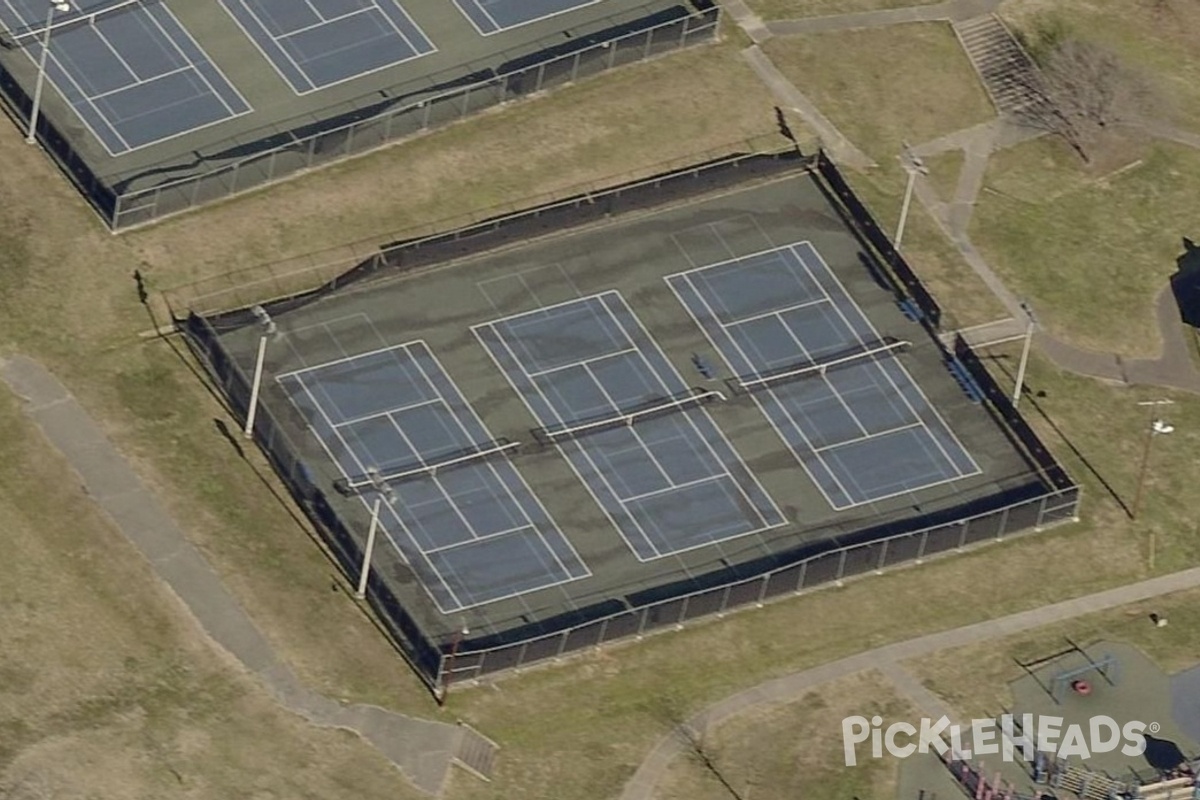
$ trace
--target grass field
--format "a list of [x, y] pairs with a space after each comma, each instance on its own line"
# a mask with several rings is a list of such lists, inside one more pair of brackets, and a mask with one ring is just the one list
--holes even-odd
[[920, 717], [913, 707], [894, 693], [889, 682], [879, 673], [871, 672], [843, 677], [794, 702], [754, 709], [734, 718], [709, 733], [687, 754], [674, 760], [655, 797], [659, 800], [728, 800], [736, 793], [739, 798], [790, 798], [819, 797], [825, 800], [852, 800], [856, 798], [889, 798], [895, 795], [896, 759], [870, 759], [869, 744], [860, 745], [859, 762], [853, 767], [845, 766], [841, 730], [842, 719], [851, 715], [882, 716], [884, 727], [896, 721], [907, 721]]
[[[1200, 591], [1193, 590], [1138, 604], [1080, 618], [1070, 623], [1052, 626], [1027, 634], [985, 644], [945, 651], [908, 666], [925, 684], [968, 718], [980, 718], [995, 715], [1001, 707], [1012, 707], [1008, 684], [1025, 674], [1015, 661], [1032, 661], [1063, 649], [1067, 638], [1084, 646], [1101, 639], [1129, 643], [1144, 651], [1168, 674], [1195, 666], [1200, 657]], [[1168, 618], [1168, 627], [1158, 629], [1148, 620], [1151, 612]]]
[[[155, 288], [389, 232], [611, 176], [651, 171], [657, 163], [774, 130], [773, 101], [727, 44], [633, 67], [226, 204], [115, 239], [100, 228], [67, 186], [11, 126], [0, 126], [0, 194], [13, 199], [0, 208], [0, 352], [23, 351], [42, 360], [65, 380], [160, 494], [256, 621], [309, 684], [329, 694], [433, 716], [439, 713], [341, 587], [342, 581], [304, 532], [258, 454], [242, 459], [214, 428], [224, 412], [193, 374], [176, 341], [135, 337], [152, 323], [136, 300], [130, 273], [141, 268]], [[1200, 426], [1200, 403], [1180, 395], [1171, 416], [1179, 432], [1157, 444], [1144, 517], [1131, 524], [1103, 484], [1130, 502], [1145, 415], [1134, 403], [1152, 395], [1066, 376], [1035, 358], [1029, 383], [1046, 393], [1030, 416], [1087, 489], [1085, 522], [928, 565], [865, 580], [531, 671], [453, 694], [445, 719], [461, 716], [503, 744], [495, 781], [489, 785], [455, 773], [448, 797], [583, 800], [614, 796], [649, 748], [678, 718], [743, 687], [868, 647], [1053, 601], [1145, 576], [1150, 532], [1157, 534], [1156, 572], [1195, 564], [1200, 548], [1194, 522], [1200, 509], [1189, 479]], [[313, 730], [278, 710], [256, 686], [204, 643], [137, 559], [112, 556], [129, 552], [23, 424], [7, 395], [1, 405], [0, 515], [17, 520], [5, 541], [22, 565], [0, 589], [21, 612], [0, 621], [5, 640], [31, 643], [4, 659], [5, 689], [0, 781], [53, 781], [46, 795], [67, 798], [95, 763], [109, 771], [84, 787], [111, 797], [169, 796], [183, 780], [191, 798], [406, 796], [397, 776], [377, 754], [345, 734]], [[892, 147], [979, 121], [969, 106], [927, 121], [897, 101], [870, 120], [854, 121], [894, 84], [862, 89], [821, 68], [803, 88], [841, 125], [880, 161], [880, 170], [853, 179], [886, 227], [894, 226], [904, 181]], [[993, 312], [928, 217], [914, 211], [904, 248], [946, 305], [981, 322]], [[994, 255], [1017, 278], [1045, 263], [1004, 234]], [[1184, 213], [1190, 178], [1164, 170], [1164, 192], [1146, 197]], [[1051, 319], [1078, 303], [1050, 293], [1040, 311]], [[890, 77], [867, 63], [860, 79], [865, 86]], [[841, 85], [861, 106], [832, 97]], [[1064, 262], [1077, 271], [1089, 264], [1080, 256]], [[1012, 351], [995, 367], [1011, 371]], [[1131, 212], [1131, 227], [1150, 224]], [[62, 665], [43, 677], [43, 663]]]
[[928, 171], [928, 179], [943, 202], [948, 202], [953, 199], [957, 186], [960, 173], [964, 163], [965, 157], [962, 150], [952, 150], [924, 158], [923, 162]]
[[[781, 70], [806, 94], [838, 128], [879, 165], [850, 179], [886, 229], [893, 232], [898, 221], [906, 178], [898, 160], [904, 141], [914, 145], [991, 119], [995, 114], [949, 27], [942, 24], [908, 24], [882, 29], [775, 38], [763, 48]], [[905, 253], [931, 290], [950, 310], [948, 325], [969, 326], [1006, 316], [1004, 309], [966, 265], [926, 212], [914, 203], [905, 235]], [[854, 52], [852, 63], [844, 56]]]
[[348, 733], [316, 728], [280, 708], [255, 681], [199, 635], [177, 599], [156, 581], [148, 566], [104, 519], [7, 393], [0, 393], [0, 519], [4, 520], [5, 581], [0, 582], [0, 640], [5, 644], [0, 664], [0, 796], [14, 800], [97, 797], [128, 798], [178, 796], [213, 798], [333, 797], [345, 792], [364, 798], [414, 798], [399, 773], [372, 748]]
[[1097, 176], [1080, 167], [1059, 141], [1045, 137], [993, 155], [972, 224], [972, 239], [1015, 292], [1035, 299], [1041, 320], [1053, 333], [1076, 344], [1128, 356], [1156, 356], [1161, 345], [1152, 303], [1175, 269], [1175, 259], [1183, 252], [1182, 237], [1196, 234], [1195, 216], [1185, 198], [1200, 196], [1200, 151], [1169, 144], [1156, 144], [1120, 172]]
[[846, 136], [877, 162], [895, 161], [905, 141], [915, 144], [990, 120], [995, 114], [950, 26], [942, 23], [916, 23], [883, 28], [773, 38], [763, 48], [783, 73], [793, 81]]
[[898, 8], [931, 4], [941, 0], [750, 0], [749, 5], [765, 19], [799, 18]]
[[1200, 24], [1200, 6], [1189, 0], [1115, 0], [1111, 2], [1091, 2], [1087, 0], [1066, 0], [1050, 3], [1040, 0], [1010, 0], [1001, 6], [999, 13], [1016, 28], [1034, 32], [1039, 28], [1060, 26], [1071, 34], [1102, 44], [1119, 55], [1124, 63], [1147, 78], [1158, 91], [1158, 99], [1151, 112], [1195, 130], [1200, 130], [1200, 42], [1193, 33]]

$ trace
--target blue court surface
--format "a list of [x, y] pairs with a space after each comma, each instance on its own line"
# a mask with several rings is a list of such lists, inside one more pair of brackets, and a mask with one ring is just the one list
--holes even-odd
[[486, 36], [523, 25], [535, 22], [598, 3], [604, 0], [454, 0], [456, 5], [482, 35]]
[[223, 6], [297, 94], [306, 94], [435, 52], [435, 48], [423, 32], [395, 0], [220, 0]]
[[[394, 497], [383, 504], [380, 523], [382, 531], [419, 578], [442, 612], [448, 613], [566, 583], [591, 574], [512, 464], [502, 456], [457, 463], [429, 473], [390, 483]], [[415, 342], [353, 356], [278, 376], [278, 381], [347, 480], [357, 482], [373, 467], [386, 477], [459, 459], [466, 453], [491, 447], [493, 439], [424, 342]], [[360, 496], [369, 509], [377, 495], [370, 488]]]
[[[835, 509], [842, 509], [978, 474], [980, 469], [901, 363], [893, 355], [882, 353], [788, 381], [750, 388], [762, 411]], [[733, 372], [749, 388], [762, 376], [873, 350], [884, 341], [811, 244], [804, 242], [668, 276], [666, 280]]]
[[[782, 514], [703, 408], [692, 406], [615, 427], [603, 426], [555, 441], [575, 471], [638, 558], [646, 561], [786, 524]], [[540, 424], [559, 433], [576, 424], [616, 418], [688, 394], [688, 388], [618, 292], [595, 295], [480, 325], [472, 329]]]
[[[97, 3], [73, 2], [75, 11], [60, 14], [55, 18], [46, 67], [47, 82], [59, 92], [110, 155], [116, 156], [248, 113], [251, 108], [167, 7], [161, 3], [135, 4], [108, 11], [95, 10]], [[41, 58], [42, 37], [35, 33], [46, 25], [46, 0], [0, 0], [0, 23], [19, 34], [25, 54], [36, 64]]]

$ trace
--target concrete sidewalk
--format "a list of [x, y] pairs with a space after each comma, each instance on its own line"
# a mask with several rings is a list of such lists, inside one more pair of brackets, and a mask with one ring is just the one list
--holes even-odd
[[451, 763], [470, 730], [456, 725], [408, 717], [375, 706], [343, 705], [305, 687], [273, 651], [270, 644], [160, 502], [65, 387], [35, 360], [19, 356], [0, 362], [0, 378], [23, 402], [24, 410], [76, 472], [86, 492], [152, 566], [153, 570], [179, 599], [214, 643], [228, 651], [264, 684], [280, 704], [317, 725], [347, 729], [370, 741], [419, 789], [434, 796], [441, 792]]
[[756, 706], [794, 701], [827, 682], [868, 669], [878, 669], [893, 679], [899, 688], [927, 711], [946, 710], [940, 701], [912, 678], [898, 663], [940, 651], [1005, 637], [1017, 633], [1200, 586], [1200, 567], [978, 623], [923, 636], [881, 647], [769, 681], [731, 696], [701, 711], [659, 741], [626, 785], [620, 800], [652, 800], [657, 786], [673, 760], [684, 752], [687, 740], [679, 731], [686, 729], [694, 736]]

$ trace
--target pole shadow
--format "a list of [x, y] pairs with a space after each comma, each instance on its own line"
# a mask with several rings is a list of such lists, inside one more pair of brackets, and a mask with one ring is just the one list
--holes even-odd
[[[1022, 399], [1033, 408], [1083, 466], [1100, 484], [1106, 492], [1130, 520], [1135, 519], [1131, 508], [1112, 485], [1099, 471], [1049, 415], [1037, 399], [1047, 397], [1046, 392], [1034, 390], [1027, 378], [1023, 384]], [[1015, 376], [1005, 363], [1009, 357], [1005, 355], [989, 354], [983, 357], [995, 364], [1005, 376], [1015, 383]]]

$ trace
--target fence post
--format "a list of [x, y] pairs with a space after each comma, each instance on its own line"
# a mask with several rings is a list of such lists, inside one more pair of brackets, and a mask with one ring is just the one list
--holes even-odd
[[962, 550], [965, 546], [967, 538], [967, 532], [969, 525], [968, 520], [962, 520], [960, 524], [960, 535], [958, 543], [956, 547], [957, 550]]
[[570, 82], [572, 83], [576, 82], [580, 63], [581, 51], [577, 51], [572, 57], [572, 64]]
[[921, 532], [921, 538], [915, 561], [918, 565], [924, 560], [926, 547], [927, 545], [929, 532], [928, 529]]
[[651, 50], [651, 46], [653, 38], [652, 29], [645, 32], [646, 40], [643, 49], [643, 53], [641, 59], [644, 60], [649, 58]]
[[886, 563], [886, 558], [889, 546], [891, 542], [895, 537], [890, 537], [883, 540], [882, 545], [875, 569], [875, 573], [881, 573], [883, 570]]
[[803, 590], [809, 562], [810, 561], [806, 560], [801, 564], [801, 568], [798, 574], [796, 588], [794, 592], [798, 593]]

